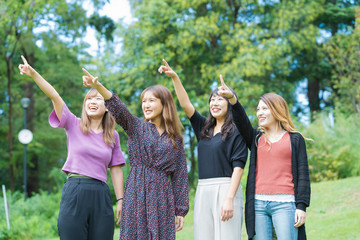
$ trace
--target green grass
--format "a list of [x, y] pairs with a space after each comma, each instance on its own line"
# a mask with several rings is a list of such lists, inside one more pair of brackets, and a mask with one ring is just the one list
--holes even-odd
[[360, 177], [354, 177], [335, 181], [329, 181], [312, 184], [311, 204], [307, 211], [307, 222], [306, 226], [308, 237], [308, 239], [323, 239], [350, 240], [348, 239], [360, 240]]
[[[306, 230], [308, 239], [311, 240], [360, 240], [360, 177], [355, 177], [334, 181], [329, 181], [311, 184], [312, 191], [311, 198], [311, 202], [310, 206], [307, 210]], [[184, 229], [177, 233], [176, 238], [179, 240], [189, 240], [193, 239], [193, 201], [195, 191], [191, 191], [190, 198], [190, 210], [185, 219]], [[247, 239], [245, 228], [245, 224], [243, 224], [242, 231], [242, 240]], [[119, 239], [119, 230], [118, 227], [115, 231], [114, 240]]]

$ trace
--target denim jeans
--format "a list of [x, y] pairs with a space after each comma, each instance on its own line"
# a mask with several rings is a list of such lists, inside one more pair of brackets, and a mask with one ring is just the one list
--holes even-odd
[[298, 233], [298, 229], [294, 227], [295, 221], [295, 212], [296, 208], [294, 202], [286, 202], [264, 201], [255, 199], [255, 232], [256, 234], [254, 238], [256, 240], [272, 240], [272, 230], [273, 226], [274, 226], [277, 237], [278, 240], [297, 240]]

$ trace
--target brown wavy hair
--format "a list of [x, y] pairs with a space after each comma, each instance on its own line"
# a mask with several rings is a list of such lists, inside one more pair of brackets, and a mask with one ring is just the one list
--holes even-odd
[[[102, 123], [103, 133], [104, 142], [109, 146], [115, 143], [114, 130], [115, 132], [115, 124], [116, 126], [115, 120], [111, 114], [107, 111], [106, 111], [102, 119]], [[80, 124], [81, 131], [86, 135], [87, 135], [91, 132], [90, 126], [90, 122], [91, 120], [86, 111], [86, 107], [85, 105], [88, 98], [96, 96], [98, 92], [97, 90], [92, 88], [88, 92], [85, 97], [83, 102], [82, 113]]]
[[[235, 130], [235, 125], [233, 121], [231, 109], [232, 107], [228, 99], [228, 98], [225, 97], [218, 94], [218, 88], [216, 88], [211, 94], [209, 98], [209, 103], [210, 105], [211, 98], [214, 96], [220, 96], [224, 98], [227, 102], [227, 112], [225, 116], [225, 119], [224, 124], [221, 128], [222, 141], [223, 140], [224, 140], [228, 137], [232, 136]], [[209, 117], [205, 120], [204, 125], [200, 133], [200, 138], [205, 139], [211, 139], [213, 136], [214, 129], [216, 125], [216, 119], [213, 117], [209, 107]], [[233, 89], [230, 88], [230, 89], [236, 97], [236, 94]]]
[[176, 148], [177, 146], [174, 139], [178, 138], [182, 141], [183, 140], [182, 135], [183, 126], [180, 121], [178, 117], [176, 108], [174, 102], [173, 97], [169, 89], [161, 85], [154, 85], [145, 89], [141, 94], [141, 101], [148, 90], [157, 98], [160, 99], [162, 106], [163, 104], [162, 119], [162, 123], [168, 136], [171, 140], [173, 146]]
[[[279, 128], [283, 129], [288, 132], [293, 133], [299, 133], [304, 139], [308, 140], [312, 140], [313, 139], [306, 138], [298, 131], [296, 130], [291, 118], [289, 110], [288, 105], [284, 98], [277, 94], [273, 93], [267, 93], [260, 97], [259, 102], [263, 101], [269, 109], [277, 123]], [[265, 134], [265, 142], [270, 144]], [[258, 128], [264, 133], [264, 129], [261, 127]]]

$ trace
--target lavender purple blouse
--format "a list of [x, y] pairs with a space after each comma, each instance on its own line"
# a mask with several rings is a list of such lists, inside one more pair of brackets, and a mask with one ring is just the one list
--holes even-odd
[[[129, 112], [124, 103], [120, 101], [119, 97], [114, 94], [109, 100], [105, 101], [105, 105], [115, 118], [117, 123], [121, 126], [128, 135], [129, 160], [131, 167], [126, 183], [122, 213], [120, 239], [175, 239], [175, 216], [185, 216], [189, 209], [188, 184], [187, 170], [185, 154], [183, 144], [180, 138], [175, 139], [177, 147], [173, 146], [166, 132], [160, 135], [157, 130], [155, 125], [149, 122], [146, 122], [136, 117]], [[171, 181], [167, 178], [170, 177]]]
[[59, 121], [54, 109], [49, 116], [49, 124], [54, 128], [64, 128], [67, 136], [67, 144], [68, 154], [67, 159], [62, 169], [66, 174], [70, 172], [83, 175], [106, 182], [107, 176], [107, 168], [118, 165], [126, 166], [123, 155], [121, 151], [118, 132], [114, 131], [115, 143], [110, 146], [105, 143], [103, 137], [103, 133], [96, 133], [92, 131], [90, 134], [86, 135], [80, 130], [80, 119], [76, 117], [73, 113], [71, 113], [67, 106], [64, 103], [63, 107], [61, 120]]

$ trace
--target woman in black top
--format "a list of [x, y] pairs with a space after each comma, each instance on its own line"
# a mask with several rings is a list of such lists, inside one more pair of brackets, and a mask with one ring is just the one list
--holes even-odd
[[[305, 229], [306, 209], [310, 203], [310, 183], [306, 147], [304, 137], [295, 128], [291, 120], [287, 104], [285, 100], [279, 95], [272, 93], [267, 93], [260, 98], [257, 108], [257, 116], [259, 120], [259, 130], [253, 128], [248, 118], [244, 109], [230, 89], [229, 89], [222, 80], [222, 85], [219, 89], [219, 94], [228, 98], [232, 106], [232, 111], [235, 124], [244, 138], [247, 146], [251, 150], [250, 163], [246, 191], [245, 219], [248, 237], [250, 239], [272, 240], [272, 227], [274, 226], [278, 239], [301, 240], [306, 239]], [[274, 193], [272, 189], [277, 191], [287, 185], [291, 187], [291, 194], [282, 192]], [[265, 181], [273, 180], [277, 185], [272, 187], [259, 180], [264, 178], [265, 175], [270, 177], [265, 177]], [[277, 151], [280, 144], [290, 154], [282, 159], [283, 151]], [[272, 170], [266, 169], [262, 169], [264, 165], [270, 166], [274, 165], [277, 167]], [[291, 211], [288, 207], [292, 204]], [[284, 165], [289, 166], [285, 170]], [[276, 168], [283, 168], [281, 171]], [[280, 157], [283, 161], [279, 161]]]
[[198, 158], [199, 180], [195, 198], [194, 219], [194, 230], [195, 240], [202, 239], [241, 239], [242, 214], [243, 210], [242, 189], [240, 183], [247, 157], [247, 151], [245, 143], [235, 126], [232, 119], [231, 110], [231, 106], [227, 98], [219, 95], [216, 90], [212, 92], [209, 99], [210, 113], [207, 119], [199, 114], [191, 103], [189, 98], [178, 76], [169, 66], [165, 60], [163, 60], [165, 64], [158, 69], [160, 73], [164, 72], [168, 76], [172, 78], [176, 93], [180, 103], [183, 109], [190, 120], [198, 141]]

